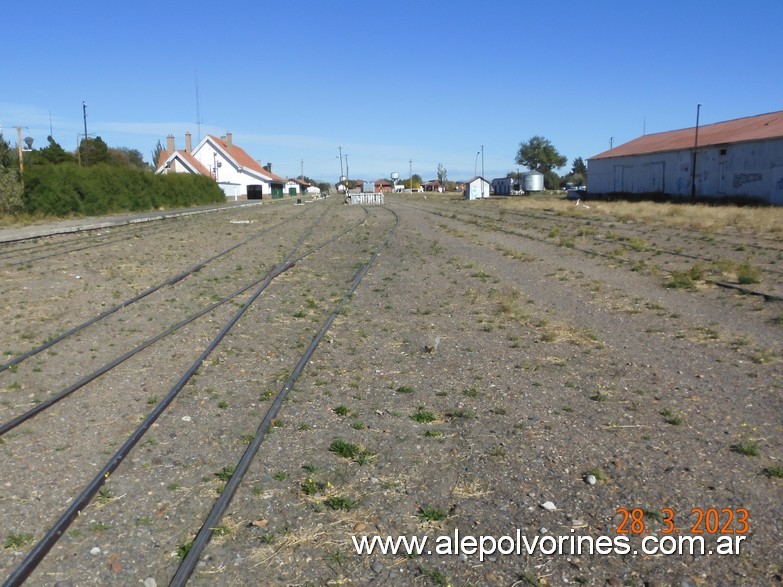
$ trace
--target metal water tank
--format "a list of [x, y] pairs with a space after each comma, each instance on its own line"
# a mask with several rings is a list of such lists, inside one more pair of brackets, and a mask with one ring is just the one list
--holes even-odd
[[531, 171], [524, 174], [523, 181], [523, 188], [525, 192], [543, 191], [544, 187], [544, 176], [542, 173], [535, 171]]

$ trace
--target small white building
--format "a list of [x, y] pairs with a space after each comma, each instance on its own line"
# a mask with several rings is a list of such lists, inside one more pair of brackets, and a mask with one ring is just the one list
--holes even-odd
[[302, 193], [301, 187], [299, 183], [290, 179], [285, 182], [284, 188], [284, 192], [289, 195], [292, 196], [298, 195]]
[[491, 193], [490, 191], [491, 185], [487, 180], [477, 175], [466, 182], [465, 192], [465, 197], [470, 200], [473, 200], [485, 198], [489, 198]]
[[244, 150], [234, 144], [231, 132], [220, 138], [208, 135], [200, 141], [196, 147], [191, 149], [191, 134], [186, 132], [186, 149], [176, 151], [174, 138], [171, 134], [167, 138], [167, 148], [162, 154], [155, 173], [196, 173], [213, 178], [225, 192], [228, 199], [261, 199], [264, 195], [274, 198], [283, 197], [286, 180], [265, 169]]
[[700, 126], [690, 128], [646, 135], [589, 158], [587, 186], [590, 194], [663, 194], [669, 196], [688, 198], [693, 194], [698, 198], [752, 198], [775, 204], [783, 204], [783, 111]]
[[524, 194], [523, 180], [524, 176], [517, 177], [512, 177], [496, 178], [491, 181], [492, 192], [495, 195], [503, 195], [507, 196]]

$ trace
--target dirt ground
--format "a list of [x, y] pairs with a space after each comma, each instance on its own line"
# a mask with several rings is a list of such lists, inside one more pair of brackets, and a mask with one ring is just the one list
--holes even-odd
[[[400, 220], [394, 234], [294, 386], [191, 579], [192, 585], [771, 585], [783, 583], [783, 376], [783, 241], [742, 232], [707, 232], [611, 219], [598, 205], [566, 212], [527, 208], [524, 202], [496, 199], [479, 202], [428, 196], [388, 196], [386, 208], [372, 207], [362, 237], [286, 278], [289, 289], [275, 295], [202, 372], [191, 396], [212, 408], [221, 397], [228, 403], [206, 440], [191, 439], [183, 449], [173, 445], [187, 437], [179, 415], [159, 425], [155, 442], [135, 450], [132, 481], [117, 480], [29, 585], [167, 584], [200, 520], [195, 515], [216, 498], [214, 475], [227, 445], [236, 448], [263, 416], [262, 403], [278, 388], [357, 268], [392, 228], [392, 210]], [[243, 224], [224, 232], [208, 214], [172, 227], [146, 228], [121, 245], [91, 250], [66, 263], [45, 259], [3, 267], [3, 361], [234, 243]], [[168, 323], [226, 292], [208, 289], [249, 274], [248, 256], [225, 263], [185, 305], [169, 297], [139, 318], [128, 316], [100, 341], [85, 333], [80, 350], [47, 355], [45, 364], [0, 374], [0, 421], [7, 421], [23, 401], [35, 401], [37, 377], [66, 378], [80, 356], [96, 365], [116, 354], [108, 340], [141, 339], [159, 315]], [[41, 534], [73, 494], [44, 478], [40, 467], [19, 468], [1, 481], [0, 568], [7, 576]], [[0, 438], [3, 468], [55, 447], [59, 476], [112, 454], [105, 440], [81, 425], [61, 429], [54, 418]], [[256, 226], [288, 221], [291, 234], [321, 213], [323, 225], [361, 219], [361, 206], [343, 206], [334, 198], [320, 204], [221, 212], [220, 218], [251, 218]], [[140, 363], [100, 393], [136, 399], [125, 415], [121, 402], [90, 412], [91, 420], [122, 428], [140, 412], [158, 381], [148, 364]], [[428, 536], [429, 554], [357, 554], [352, 538]], [[652, 536], [666, 546], [684, 536], [704, 538], [705, 553], [644, 553], [641, 541]], [[292, 236], [276, 234], [261, 240], [252, 258], [262, 258]], [[502, 547], [483, 556], [471, 548], [470, 537]], [[133, 490], [159, 492], [136, 506], [125, 506]], [[462, 538], [462, 552], [434, 550], [456, 534]], [[191, 469], [193, 481], [172, 483], [166, 475]], [[155, 359], [173, 365], [185, 342]], [[715, 281], [769, 294], [765, 297], [716, 285]], [[99, 449], [81, 452], [69, 448], [86, 439]], [[288, 331], [293, 311], [308, 327]], [[540, 547], [531, 554], [519, 550], [521, 538]], [[159, 457], [145, 456], [156, 444], [170, 451]], [[590, 552], [587, 541], [619, 548]], [[573, 537], [585, 537], [578, 553]], [[733, 554], [716, 553], [730, 544]]]

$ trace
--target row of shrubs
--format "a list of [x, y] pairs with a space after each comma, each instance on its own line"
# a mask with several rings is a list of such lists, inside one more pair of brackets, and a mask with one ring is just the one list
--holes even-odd
[[80, 215], [100, 215], [109, 213], [189, 206], [225, 202], [225, 194], [211, 178], [187, 174], [155, 175], [148, 171], [101, 164], [85, 168], [71, 163], [51, 166], [37, 166], [25, 171], [24, 178], [23, 206], [24, 212], [57, 216]]

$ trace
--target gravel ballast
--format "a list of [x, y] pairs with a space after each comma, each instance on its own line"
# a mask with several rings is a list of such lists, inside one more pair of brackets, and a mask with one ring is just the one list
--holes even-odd
[[[119, 310], [100, 331], [89, 330], [0, 374], [0, 423], [140, 342], [273, 268], [314, 223], [310, 246], [355, 222], [362, 226], [288, 271], [251, 307], [179, 396], [27, 582], [32, 585], [167, 585], [228, 475], [293, 366], [355, 277], [399, 219], [388, 243], [336, 319], [291, 391], [189, 582], [194, 585], [772, 585], [782, 582], [783, 382], [781, 371], [783, 328], [781, 241], [756, 235], [711, 233], [611, 220], [597, 205], [568, 214], [528, 209], [521, 199], [474, 202], [429, 195], [387, 196], [386, 207], [344, 206], [336, 197], [303, 206], [280, 204], [228, 210], [148, 224], [101, 228], [106, 244], [58, 255], [20, 251], [23, 243], [1, 245], [3, 362], [250, 237], [259, 236], [142, 303]], [[7, 576], [112, 452], [245, 299], [239, 297], [57, 405], [0, 438], [1, 573]], [[538, 541], [533, 554], [471, 551], [436, 553], [435, 540], [445, 536], [508, 538], [501, 546]], [[427, 535], [429, 554], [357, 554], [352, 539]], [[701, 536], [712, 554], [645, 554], [640, 543], [647, 537]], [[573, 536], [628, 540], [628, 553], [567, 552]], [[773, 297], [745, 294], [713, 282], [737, 283], [741, 266], [758, 276], [751, 287]], [[47, 236], [51, 253], [64, 252], [74, 235]], [[716, 554], [721, 543], [739, 544], [739, 554]], [[691, 283], [681, 284], [672, 277], [690, 271]], [[665, 533], [669, 516], [678, 532]], [[560, 539], [561, 552], [547, 552]]]

